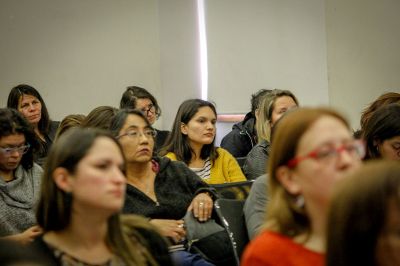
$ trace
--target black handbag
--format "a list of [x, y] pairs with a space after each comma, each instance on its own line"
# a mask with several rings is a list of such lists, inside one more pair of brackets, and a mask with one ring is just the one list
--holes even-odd
[[206, 260], [218, 266], [235, 265], [235, 262], [233, 250], [227, 231], [212, 218], [205, 222], [200, 222], [194, 217], [192, 212], [187, 212], [184, 219], [186, 230], [187, 246], [186, 244], [187, 251], [201, 255]]

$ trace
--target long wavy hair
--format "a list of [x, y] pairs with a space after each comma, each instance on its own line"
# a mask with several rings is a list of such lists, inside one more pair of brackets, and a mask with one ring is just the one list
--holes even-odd
[[327, 221], [327, 245], [326, 260], [327, 266], [346, 266], [361, 265], [365, 266], [384, 265], [398, 265], [399, 261], [391, 261], [399, 251], [389, 244], [384, 248], [387, 250], [386, 263], [378, 260], [376, 250], [379, 238], [385, 235], [385, 225], [392, 210], [389, 205], [393, 200], [397, 208], [396, 212], [400, 212], [400, 196], [399, 192], [400, 184], [400, 165], [398, 162], [382, 160], [376, 160], [367, 162], [347, 178], [340, 181], [334, 190]]
[[30, 147], [26, 153], [22, 155], [22, 158], [20, 163], [25, 170], [29, 170], [33, 165], [33, 158], [34, 150], [39, 148], [39, 144], [35, 133], [32, 126], [17, 110], [8, 108], [0, 108], [0, 138], [15, 134], [22, 134], [25, 136], [26, 144], [30, 144]]
[[[185, 162], [187, 164], [189, 164], [192, 158], [193, 149], [191, 148], [189, 140], [187, 135], [181, 133], [181, 127], [182, 123], [188, 124], [190, 120], [194, 117], [201, 107], [210, 107], [216, 117], [217, 115], [216, 108], [211, 102], [199, 99], [190, 99], [185, 101], [181, 104], [179, 108], [173, 124], [172, 130], [167, 139], [163, 147], [160, 152], [161, 157], [169, 152], [173, 152], [176, 156], [177, 160]], [[215, 139], [209, 144], [203, 145], [200, 155], [200, 158], [204, 160], [208, 158], [213, 162], [218, 157], [218, 153], [215, 146]]]
[[[69, 173], [73, 174], [76, 170], [78, 164], [84, 158], [95, 141], [100, 137], [105, 137], [113, 141], [119, 149], [122, 157], [123, 153], [120, 144], [107, 132], [98, 129], [90, 128], [83, 129], [81, 128], [73, 128], [61, 136], [52, 146], [44, 170], [42, 185], [42, 193], [39, 202], [37, 212], [37, 218], [38, 224], [45, 232], [50, 231], [62, 231], [70, 224], [72, 211], [72, 204], [73, 200], [72, 196], [59, 188], [53, 179], [53, 173], [57, 167], [64, 167]], [[108, 219], [108, 229], [106, 243], [114, 254], [118, 256], [128, 265], [147, 265], [148, 258], [151, 258], [150, 253], [137, 243], [123, 234], [120, 221], [120, 216], [117, 212]], [[152, 263], [149, 265], [156, 265]]]
[[292, 238], [303, 233], [310, 234], [310, 221], [304, 209], [295, 205], [296, 196], [288, 192], [280, 182], [277, 177], [277, 172], [279, 167], [287, 165], [288, 161], [295, 157], [299, 142], [308, 129], [318, 120], [324, 116], [330, 116], [336, 118], [344, 124], [350, 131], [350, 126], [345, 118], [335, 111], [327, 108], [300, 108], [289, 112], [281, 118], [274, 128], [273, 139], [270, 155], [269, 164], [269, 176], [268, 195], [270, 195], [270, 200], [267, 206], [267, 218], [264, 227], [268, 229], [285, 235]]
[[38, 124], [38, 129], [41, 134], [46, 135], [48, 134], [51, 122], [47, 108], [45, 103], [39, 92], [33, 87], [29, 85], [24, 84], [20, 84], [11, 89], [10, 93], [9, 94], [7, 102], [7, 106], [8, 108], [12, 108], [18, 110], [19, 108], [19, 104], [20, 100], [23, 95], [30, 95], [35, 97], [40, 101], [41, 105], [41, 118]]

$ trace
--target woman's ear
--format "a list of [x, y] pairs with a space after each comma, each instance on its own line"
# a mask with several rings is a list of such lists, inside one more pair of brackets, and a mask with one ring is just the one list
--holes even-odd
[[72, 189], [71, 184], [71, 179], [68, 170], [62, 167], [59, 167], [55, 169], [52, 176], [54, 181], [59, 188], [65, 192], [71, 192]]
[[181, 133], [185, 135], [189, 134], [187, 132], [187, 125], [185, 123], [181, 122]]
[[276, 176], [278, 180], [282, 185], [285, 189], [288, 192], [293, 195], [297, 195], [301, 194], [301, 187], [297, 180], [297, 179], [293, 170], [286, 166], [279, 166], [276, 172]]

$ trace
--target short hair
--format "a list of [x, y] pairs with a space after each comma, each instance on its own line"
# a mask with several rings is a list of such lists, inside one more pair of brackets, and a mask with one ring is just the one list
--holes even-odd
[[[173, 152], [176, 156], [177, 160], [185, 162], [188, 165], [192, 157], [192, 149], [187, 135], [182, 134], [181, 129], [181, 123], [188, 124], [190, 120], [194, 117], [201, 107], [209, 107], [217, 117], [216, 109], [213, 103], [204, 100], [198, 99], [190, 99], [184, 101], [180, 106], [177, 112], [173, 125], [172, 130], [167, 139], [163, 147], [160, 152], [160, 155], [164, 155], [169, 152]], [[209, 157], [212, 162], [218, 157], [218, 154], [215, 145], [215, 137], [212, 143], [203, 146], [199, 157], [203, 160]]]
[[255, 112], [256, 110], [259, 106], [261, 98], [265, 95], [272, 91], [271, 89], [261, 89], [255, 93], [251, 95], [251, 112], [253, 116], [255, 116]]
[[85, 115], [81, 114], [71, 114], [64, 117], [64, 118], [60, 123], [59, 127], [58, 127], [55, 139], [57, 140], [58, 138], [68, 130], [71, 128], [77, 127], [81, 126], [82, 123], [85, 118]]
[[366, 151], [367, 151], [365, 159], [380, 158], [381, 155], [376, 145], [376, 142], [382, 142], [388, 139], [392, 138], [396, 136], [400, 136], [400, 104], [393, 103], [388, 105], [387, 105], [380, 108], [375, 111], [364, 126], [362, 133], [362, 137], [366, 142]]
[[116, 137], [118, 136], [120, 131], [124, 125], [128, 116], [131, 115], [136, 115], [142, 118], [144, 121], [147, 127], [152, 128], [151, 124], [148, 121], [146, 117], [143, 113], [136, 109], [120, 109], [113, 118], [110, 122], [110, 126], [109, 129], [113, 136]]
[[50, 127], [50, 122], [51, 122], [47, 108], [45, 103], [39, 92], [33, 87], [29, 85], [24, 84], [20, 84], [12, 88], [8, 96], [7, 105], [8, 108], [12, 108], [18, 110], [19, 108], [19, 102], [22, 96], [25, 95], [30, 95], [35, 97], [40, 101], [41, 105], [41, 118], [38, 124], [38, 128], [41, 134], [47, 135], [48, 132]]
[[22, 155], [21, 164], [26, 171], [33, 167], [33, 158], [34, 150], [39, 149], [39, 144], [35, 133], [32, 126], [17, 110], [8, 108], [0, 108], [0, 138], [15, 134], [23, 134], [25, 137], [26, 143], [30, 145], [30, 147], [26, 153]]
[[365, 266], [382, 265], [376, 261], [376, 247], [378, 239], [384, 227], [389, 212], [388, 203], [393, 198], [397, 204], [400, 212], [400, 198], [399, 194], [400, 180], [400, 163], [392, 161], [377, 160], [367, 162], [359, 169], [354, 172], [351, 176], [340, 181], [334, 190], [327, 221], [327, 251], [326, 256], [327, 262], [327, 266], [346, 266], [361, 265]]
[[345, 118], [334, 110], [327, 108], [298, 108], [288, 113], [283, 117], [279, 121], [274, 129], [274, 137], [271, 148], [269, 163], [269, 181], [268, 190], [269, 188], [270, 201], [267, 207], [267, 219], [265, 224], [266, 228], [280, 233], [289, 237], [293, 237], [303, 233], [310, 234], [310, 222], [308, 217], [304, 210], [295, 205], [295, 197], [286, 190], [279, 181], [277, 177], [277, 171], [280, 166], [286, 165], [291, 159], [295, 157], [299, 142], [308, 129], [318, 120], [322, 117], [328, 116], [336, 118], [347, 128], [351, 129]]
[[155, 97], [149, 92], [145, 89], [141, 87], [135, 86], [128, 86], [125, 92], [124, 92], [120, 101], [120, 108], [123, 109], [123, 108], [128, 109], [137, 109], [136, 103], [137, 99], [149, 99], [153, 104], [155, 108], [155, 113], [157, 120], [161, 115], [161, 109]]
[[400, 93], [392, 92], [387, 92], [389, 93], [385, 93], [380, 96], [367, 107], [363, 110], [360, 121], [361, 129], [362, 131], [365, 126], [370, 118], [376, 110], [383, 106], [393, 103], [399, 103], [400, 105]]
[[95, 108], [85, 117], [85, 118], [82, 122], [81, 126], [83, 127], [100, 128], [98, 129], [108, 130], [110, 126], [111, 121], [118, 111], [118, 109], [114, 107], [108, 106], [100, 106]]
[[285, 97], [283, 96], [291, 97], [296, 104], [299, 105], [298, 101], [294, 94], [290, 90], [286, 90], [275, 89], [265, 95], [260, 99], [259, 112], [259, 116], [256, 122], [256, 129], [259, 141], [264, 140], [270, 141], [271, 133], [271, 124], [272, 114], [275, 108], [275, 104], [278, 98]]

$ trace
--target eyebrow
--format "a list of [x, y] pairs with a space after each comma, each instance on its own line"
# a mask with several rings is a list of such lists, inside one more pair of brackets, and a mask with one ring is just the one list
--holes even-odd
[[[139, 129], [139, 126], [135, 125], [131, 125], [129, 126], [128, 126], [127, 130], [134, 129]], [[153, 128], [149, 126], [145, 126], [144, 129], [151, 129]]]
[[4, 146], [0, 146], [0, 147], [5, 148], [12, 148], [19, 147], [25, 145], [26, 145], [26, 141], [24, 141], [20, 143], [15, 145], [11, 144], [4, 144]]

